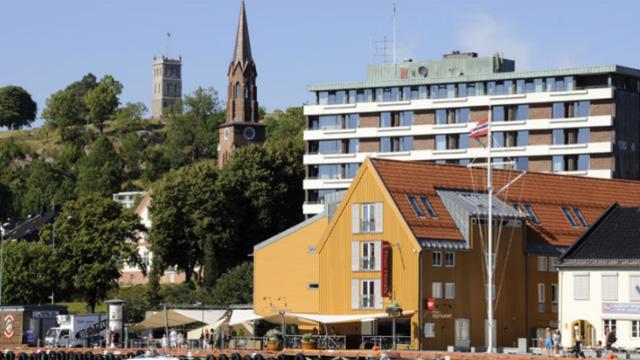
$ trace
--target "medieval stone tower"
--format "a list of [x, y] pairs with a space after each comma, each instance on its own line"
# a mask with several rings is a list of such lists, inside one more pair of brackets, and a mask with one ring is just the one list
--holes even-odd
[[182, 64], [181, 57], [174, 59], [163, 57], [153, 59], [153, 82], [152, 105], [152, 117], [157, 119], [161, 117], [165, 109], [170, 108], [176, 104], [176, 102], [182, 98], [182, 87], [181, 68]]

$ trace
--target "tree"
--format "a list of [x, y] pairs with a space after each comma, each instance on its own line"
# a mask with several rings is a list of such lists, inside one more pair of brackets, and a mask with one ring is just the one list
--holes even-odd
[[193, 163], [201, 159], [214, 159], [217, 149], [217, 141], [218, 127], [224, 120], [217, 92], [212, 88], [207, 89], [199, 88], [192, 94], [186, 95], [184, 101], [185, 113], [170, 113], [167, 117], [167, 125], [166, 129], [167, 139], [165, 148], [167, 156], [170, 160], [173, 168]]
[[88, 91], [84, 97], [84, 100], [87, 111], [87, 120], [98, 128], [101, 134], [103, 134], [104, 126], [104, 122], [109, 118], [119, 105], [119, 96], [122, 91], [123, 86], [110, 75], [105, 75], [100, 81], [97, 86]]
[[302, 163], [302, 155], [292, 151], [292, 147], [280, 141], [278, 146], [266, 148], [254, 146], [248, 146], [236, 150], [220, 173], [216, 186], [218, 200], [213, 207], [213, 213], [209, 213], [208, 234], [204, 249], [205, 286], [212, 287], [220, 275], [229, 268], [241, 263], [252, 250], [255, 244], [302, 221], [301, 207], [303, 202], [302, 181], [304, 174]]
[[91, 90], [98, 86], [97, 77], [91, 73], [87, 73], [89, 74], [84, 75], [82, 79], [74, 82], [67, 86], [66, 90], [67, 90], [79, 99], [84, 99], [85, 95]]
[[293, 141], [297, 148], [304, 148], [303, 132], [306, 127], [305, 119], [302, 107], [289, 107], [284, 113], [280, 110], [276, 110], [272, 113], [265, 116], [263, 122], [266, 126], [266, 140], [265, 142], [267, 146], [274, 144], [280, 141]]
[[230, 269], [219, 278], [211, 292], [210, 300], [214, 304], [227, 306], [233, 304], [249, 304], [253, 303], [253, 265], [248, 261], [240, 264]]
[[48, 105], [41, 115], [45, 119], [47, 125], [59, 131], [63, 142], [76, 139], [79, 135], [80, 128], [85, 122], [83, 116], [85, 109], [82, 99], [78, 97], [70, 90], [61, 90], [52, 94], [46, 103]]
[[17, 130], [29, 126], [35, 119], [37, 111], [37, 105], [33, 100], [30, 94], [23, 88], [16, 86], [7, 86], [0, 88], [0, 127], [4, 126], [10, 129]]
[[202, 263], [203, 249], [204, 244], [211, 231], [211, 225], [216, 219], [212, 218], [216, 204], [216, 181], [219, 173], [216, 165], [211, 162], [204, 162], [185, 167], [166, 175], [155, 189], [151, 203], [151, 215], [154, 224], [150, 232], [149, 237], [154, 255], [154, 265], [159, 266], [155, 274], [161, 274], [166, 267], [175, 265], [186, 274], [186, 281], [190, 282], [195, 266]]
[[8, 241], [3, 244], [4, 249], [3, 282], [2, 304], [9, 305], [46, 303], [51, 292], [58, 279], [57, 262], [51, 248], [41, 243], [29, 243], [25, 241]]
[[35, 214], [46, 208], [50, 208], [54, 204], [61, 205], [66, 201], [73, 197], [74, 187], [73, 181], [60, 169], [40, 159], [36, 159], [30, 165], [25, 168], [26, 175], [25, 184], [25, 191], [22, 195], [22, 202], [21, 211], [22, 215]]
[[102, 136], [96, 140], [90, 153], [79, 161], [78, 168], [78, 181], [77, 190], [79, 194], [94, 192], [98, 193], [104, 196], [110, 196], [115, 192], [119, 191], [122, 178], [122, 166], [121, 161], [110, 140], [106, 137]]
[[115, 111], [112, 116], [114, 129], [120, 133], [125, 133], [142, 128], [144, 115], [147, 113], [148, 109], [143, 103], [127, 103]]
[[[55, 221], [56, 245], [55, 252], [58, 259], [56, 268], [60, 275], [60, 283], [62, 287], [71, 288], [84, 299], [90, 312], [94, 312], [96, 304], [105, 299], [108, 291], [117, 285], [117, 280], [120, 276], [120, 270], [126, 262], [141, 265], [141, 260], [138, 256], [134, 241], [137, 231], [144, 230], [136, 215], [110, 199], [105, 199], [95, 192], [65, 203], [62, 211]], [[39, 235], [41, 239], [49, 239], [49, 227]]]

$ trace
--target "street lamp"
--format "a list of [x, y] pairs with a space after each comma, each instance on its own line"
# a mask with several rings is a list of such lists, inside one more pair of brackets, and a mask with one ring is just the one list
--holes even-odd
[[397, 346], [396, 341], [396, 317], [398, 317], [402, 316], [403, 312], [403, 310], [397, 302], [396, 302], [389, 304], [389, 305], [385, 310], [385, 311], [392, 319], [392, 334], [393, 348], [395, 351]]
[[9, 223], [5, 223], [0, 226], [0, 307], [2, 304], [2, 294], [3, 274], [3, 252], [4, 242], [5, 228], [8, 224]]

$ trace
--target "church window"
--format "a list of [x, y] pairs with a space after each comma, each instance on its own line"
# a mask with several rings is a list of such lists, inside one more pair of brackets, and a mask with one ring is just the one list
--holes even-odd
[[240, 98], [240, 85], [241, 84], [237, 83], [235, 85], [235, 94], [234, 99], [236, 99]]
[[245, 83], [245, 90], [244, 95], [245, 99], [249, 99], [249, 85], [248, 87]]

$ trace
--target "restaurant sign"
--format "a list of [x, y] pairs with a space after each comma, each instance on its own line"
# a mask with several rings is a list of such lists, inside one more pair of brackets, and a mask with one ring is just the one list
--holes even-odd
[[392, 246], [387, 242], [382, 242], [381, 251], [381, 288], [382, 296], [389, 297], [392, 295]]
[[602, 312], [606, 314], [640, 314], [640, 303], [603, 303], [602, 308]]

